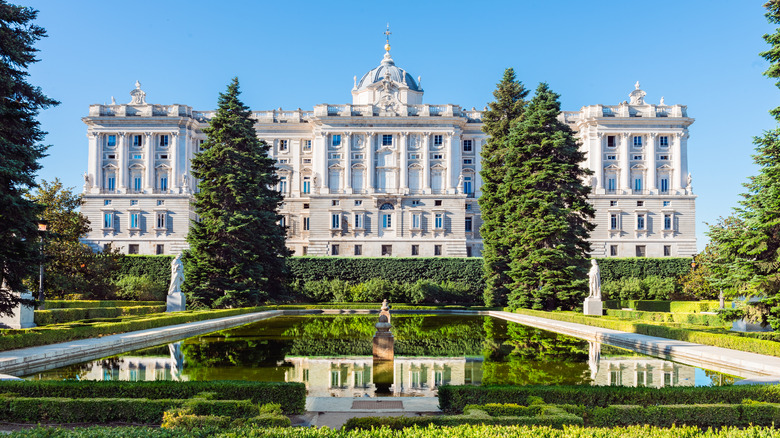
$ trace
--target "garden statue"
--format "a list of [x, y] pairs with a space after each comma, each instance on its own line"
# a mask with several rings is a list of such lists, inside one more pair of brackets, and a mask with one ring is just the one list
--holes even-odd
[[585, 315], [596, 315], [601, 316], [603, 313], [603, 307], [601, 291], [600, 270], [596, 260], [592, 258], [591, 262], [592, 266], [589, 272], [589, 296], [585, 299], [583, 311]]
[[183, 269], [183, 265], [181, 257], [181, 253], [171, 261], [171, 277], [167, 300], [167, 312], [181, 311], [185, 310], [186, 304], [186, 299], [181, 289], [184, 280]]
[[394, 339], [390, 330], [392, 326], [390, 325], [391, 318], [387, 300], [384, 300], [381, 308], [378, 322], [375, 324], [376, 330], [373, 340], [373, 354], [374, 360], [394, 360], [394, 355], [393, 349]]

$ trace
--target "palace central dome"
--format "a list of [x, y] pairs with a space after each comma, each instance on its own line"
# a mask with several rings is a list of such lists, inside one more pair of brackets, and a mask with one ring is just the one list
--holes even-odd
[[[363, 90], [373, 84], [383, 80], [388, 73], [391, 80], [400, 83], [404, 83], [410, 90], [417, 91], [422, 91], [418, 84], [410, 74], [404, 70], [396, 66], [388, 51], [385, 54], [382, 61], [379, 66], [369, 71], [357, 82], [356, 89], [358, 91]], [[389, 44], [385, 49], [389, 49]]]

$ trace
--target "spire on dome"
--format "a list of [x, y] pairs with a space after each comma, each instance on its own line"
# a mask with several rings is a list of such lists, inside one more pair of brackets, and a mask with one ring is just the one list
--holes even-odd
[[386, 36], [386, 43], [384, 47], [387, 53], [388, 52], [389, 52], [391, 48], [389, 41], [389, 35], [393, 34], [390, 32], [389, 23], [388, 21], [386, 31], [382, 33]]

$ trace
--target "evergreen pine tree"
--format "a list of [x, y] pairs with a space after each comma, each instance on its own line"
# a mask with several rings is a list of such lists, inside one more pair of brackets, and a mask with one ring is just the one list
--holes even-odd
[[285, 258], [290, 254], [285, 245], [285, 230], [279, 223], [278, 209], [284, 198], [276, 188], [279, 181], [273, 159], [268, 156], [269, 145], [257, 139], [250, 111], [239, 99], [239, 80], [235, 77], [225, 93], [220, 94], [218, 109], [208, 128], [203, 131], [208, 135], [201, 152], [192, 159], [192, 173], [199, 181], [199, 192], [195, 194], [195, 210], [200, 220], [192, 224], [188, 237], [190, 248], [185, 257], [185, 282], [183, 288], [192, 302], [214, 307], [233, 307], [255, 305], [278, 294], [286, 277]]
[[[710, 228], [710, 235], [727, 264], [723, 266], [716, 266], [723, 275], [723, 282], [732, 286], [732, 291], [742, 295], [757, 295], [765, 297], [765, 303], [771, 307], [768, 319], [775, 330], [780, 329], [780, 128], [775, 128], [754, 139], [756, 153], [753, 157], [760, 171], [744, 185], [747, 189], [734, 218], [727, 222], [723, 221]], [[780, 79], [780, 27], [772, 34], [764, 35], [764, 39], [772, 47], [759, 55], [771, 63], [764, 76]], [[767, 10], [766, 17], [770, 23], [780, 24], [780, 1], [771, 1], [765, 4]], [[780, 106], [769, 111], [780, 123]], [[780, 81], [775, 83], [780, 88]]]
[[506, 142], [506, 173], [498, 195], [504, 204], [506, 226], [502, 242], [509, 250], [510, 261], [508, 275], [511, 279], [509, 301], [510, 307], [529, 307], [539, 309], [570, 308], [580, 303], [587, 290], [588, 256], [589, 244], [586, 240], [594, 226], [589, 220], [594, 216], [593, 207], [586, 201], [590, 188], [582, 184], [585, 177], [593, 172], [580, 166], [584, 158], [570, 127], [558, 119], [560, 112], [559, 96], [542, 83], [537, 89], [521, 120], [512, 127]]
[[487, 111], [483, 112], [483, 131], [490, 136], [482, 149], [482, 165], [481, 176], [483, 183], [479, 202], [483, 222], [480, 231], [483, 241], [484, 274], [486, 285], [484, 297], [486, 306], [506, 306], [509, 280], [507, 275], [509, 260], [508, 248], [501, 243], [504, 232], [504, 220], [503, 201], [499, 196], [499, 188], [503, 182], [505, 173], [505, 141], [512, 123], [521, 117], [526, 103], [525, 99], [528, 94], [522, 83], [517, 81], [513, 68], [508, 68], [493, 94], [496, 100], [489, 103]]
[[23, 196], [26, 191], [36, 186], [35, 173], [41, 167], [38, 161], [45, 156], [46, 146], [39, 144], [45, 135], [35, 118], [40, 110], [59, 104], [44, 95], [41, 89], [26, 82], [28, 66], [38, 61], [35, 56], [37, 51], [33, 46], [36, 41], [46, 36], [45, 29], [33, 24], [38, 12], [30, 8], [12, 5], [0, 0], [0, 275], [3, 285], [0, 289], [0, 314], [9, 314], [18, 302], [11, 291], [19, 291], [23, 289], [22, 281], [36, 271], [39, 263], [39, 238], [37, 232], [37, 223], [42, 207]]

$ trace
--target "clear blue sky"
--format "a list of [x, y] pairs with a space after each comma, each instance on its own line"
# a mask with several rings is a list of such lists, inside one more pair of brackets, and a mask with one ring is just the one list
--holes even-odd
[[705, 224], [730, 213], [748, 176], [754, 174], [752, 137], [776, 126], [767, 111], [780, 103], [778, 89], [761, 74], [768, 65], [757, 54], [767, 48], [761, 36], [773, 30], [764, 17], [763, 1], [734, 0], [574, 1], [498, 1], [494, 2], [424, 1], [310, 1], [245, 1], [165, 0], [149, 1], [25, 0], [16, 2], [40, 10], [38, 22], [50, 35], [39, 44], [41, 61], [32, 67], [30, 81], [63, 104], [42, 113], [40, 119], [52, 146], [39, 177], [48, 180], [58, 177], [80, 190], [87, 165], [86, 126], [80, 121], [93, 103], [127, 102], [135, 80], [141, 80], [149, 103], [189, 105], [198, 110], [215, 109], [217, 96], [235, 75], [240, 79], [245, 103], [255, 110], [279, 108], [309, 110], [317, 103], [350, 103], [354, 74], [359, 76], [380, 63], [386, 22], [390, 22], [392, 51], [396, 64], [422, 79], [426, 102], [484, 108], [504, 69], [511, 66], [529, 89], [544, 80], [560, 95], [564, 111], [592, 104], [617, 104], [626, 99], [638, 79], [650, 102], [657, 103], [663, 95], [667, 104], [685, 104], [695, 121], [690, 130], [689, 159], [697, 201], [697, 234], [703, 250]]

